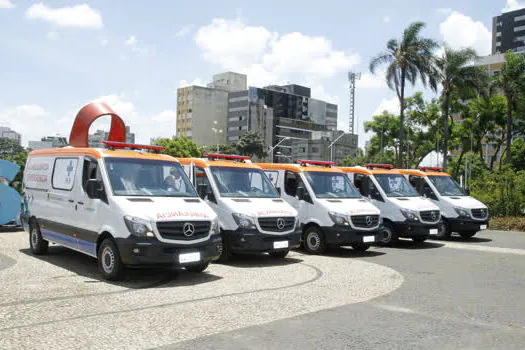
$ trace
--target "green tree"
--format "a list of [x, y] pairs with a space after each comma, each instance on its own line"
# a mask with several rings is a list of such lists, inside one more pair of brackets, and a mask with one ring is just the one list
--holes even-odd
[[[437, 42], [431, 39], [421, 37], [420, 34], [425, 25], [423, 22], [414, 22], [405, 29], [402, 37], [399, 41], [396, 39], [392, 39], [387, 42], [387, 49], [371, 60], [369, 67], [370, 71], [374, 74], [380, 65], [387, 64], [386, 74], [386, 78], [389, 88], [396, 91], [400, 105], [400, 119], [399, 138], [400, 149], [403, 150], [404, 138], [404, 126], [405, 118], [404, 114], [405, 106], [405, 86], [407, 81], [414, 85], [418, 77], [426, 87], [427, 79], [432, 90], [436, 90], [437, 86], [432, 74], [432, 62], [433, 52], [438, 46]], [[402, 167], [402, 152], [398, 152], [397, 157], [397, 163], [398, 167]]]
[[217, 145], [205, 146], [201, 146], [201, 150], [203, 154], [208, 153], [216, 153], [234, 155], [232, 154], [237, 154], [237, 148], [235, 143], [231, 143], [233, 144], [220, 144], [219, 146], [219, 150], [217, 153]]
[[240, 138], [236, 145], [237, 151], [240, 155], [255, 157], [261, 159], [267, 156], [266, 147], [264, 141], [258, 132], [247, 131]]
[[521, 170], [525, 170], [525, 141], [521, 138], [517, 138], [512, 144], [512, 154], [511, 165], [513, 169], [517, 171]]
[[12, 139], [6, 138], [0, 138], [0, 156], [2, 159], [9, 160], [8, 158], [14, 156], [23, 152], [25, 152], [24, 148], [20, 145], [19, 146], [18, 142]]
[[512, 157], [512, 150], [511, 145], [513, 133], [513, 113], [517, 110], [518, 106], [517, 105], [525, 90], [525, 56], [509, 51], [505, 55], [506, 62], [503, 66], [500, 73], [495, 78], [495, 86], [502, 90], [507, 102], [506, 115], [506, 129], [507, 133], [506, 138], [506, 163], [510, 164]]
[[161, 146], [166, 149], [161, 153], [167, 154], [174, 157], [201, 157], [202, 154], [197, 145], [187, 138], [185, 137], [174, 137], [170, 139], [168, 138], [164, 138], [158, 139], [155, 143], [155, 145]]
[[366, 133], [372, 131], [374, 134], [370, 141], [370, 145], [367, 150], [370, 157], [368, 158], [378, 158], [381, 162], [386, 149], [387, 150], [392, 150], [396, 159], [399, 152], [399, 145], [397, 141], [398, 139], [400, 122], [398, 117], [385, 111], [380, 115], [374, 116], [372, 121], [366, 122], [364, 125]]
[[368, 158], [364, 153], [362, 149], [358, 149], [355, 157], [354, 157], [350, 155], [346, 158], [342, 160], [339, 166], [347, 167], [356, 166], [361, 166], [366, 163], [368, 163]]
[[443, 166], [446, 172], [447, 165], [449, 133], [450, 129], [449, 123], [451, 99], [455, 90], [459, 92], [469, 92], [473, 90], [481, 91], [488, 81], [488, 76], [482, 67], [471, 65], [479, 58], [474, 50], [469, 48], [465, 49], [455, 50], [445, 46], [443, 54], [435, 59], [435, 71], [432, 73], [437, 81], [441, 86], [442, 90], [441, 94], [443, 126]]

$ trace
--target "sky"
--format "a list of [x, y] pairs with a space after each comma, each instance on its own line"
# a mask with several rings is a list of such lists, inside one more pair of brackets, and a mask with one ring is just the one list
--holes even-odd
[[[389, 39], [400, 37], [405, 27], [416, 20], [427, 23], [422, 35], [432, 38], [453, 48], [474, 47], [480, 56], [490, 54], [492, 17], [507, 11], [525, 7], [525, 0], [447, 0], [437, 1], [419, 0], [321, 1], [308, 3], [294, 0], [254, 2], [230, 0], [173, 1], [99, 0], [88, 1], [64, 0], [32, 1], [0, 0], [0, 126], [7, 126], [22, 134], [23, 143], [56, 134], [68, 136], [76, 114], [81, 107], [93, 101], [105, 101], [118, 113], [136, 134], [136, 142], [149, 144], [150, 137], [171, 137], [175, 134], [176, 88], [192, 84], [203, 85], [210, 81], [214, 73], [233, 71], [248, 74], [248, 85], [260, 87], [271, 84], [296, 83], [312, 87], [312, 97], [338, 104], [339, 116], [338, 128], [347, 132], [349, 106], [348, 71], [362, 72], [361, 78], [357, 83], [355, 109], [360, 147], [371, 136], [364, 134], [363, 123], [382, 111], [398, 112], [397, 96], [386, 85], [381, 70], [374, 76], [368, 70], [369, 61], [384, 49]], [[91, 131], [109, 126], [108, 120], [99, 120], [92, 126]], [[417, 86], [408, 90], [409, 95], [424, 87]], [[428, 98], [435, 97], [435, 93], [424, 91]]]

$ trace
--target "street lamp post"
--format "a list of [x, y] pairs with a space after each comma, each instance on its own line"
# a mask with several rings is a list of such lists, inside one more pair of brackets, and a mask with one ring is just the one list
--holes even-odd
[[280, 140], [277, 144], [272, 147], [270, 147], [271, 160], [273, 162], [274, 149], [278, 146], [283, 142], [286, 140], [291, 139], [288, 137], [284, 137], [284, 138]]
[[345, 135], [344, 131], [340, 136], [339, 136], [329, 145], [330, 153], [330, 161], [333, 161], [333, 146], [339, 139]]
[[[216, 138], [217, 143], [216, 152], [219, 153], [220, 151], [219, 147], [219, 143], [217, 139], [217, 133], [222, 134], [223, 130], [222, 129], [218, 129], [214, 127], [212, 127], [212, 131], [213, 131]], [[219, 123], [216, 121], [214, 121], [213, 124], [216, 125]]]

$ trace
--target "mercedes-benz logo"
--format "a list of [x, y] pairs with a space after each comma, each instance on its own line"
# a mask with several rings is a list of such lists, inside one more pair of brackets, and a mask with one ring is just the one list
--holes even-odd
[[281, 230], [284, 229], [285, 225], [285, 220], [282, 218], [278, 218], [277, 221], [277, 228]]
[[480, 212], [480, 213], [483, 218], [486, 214], [484, 209], [481, 209]]
[[372, 225], [372, 217], [370, 216], [366, 216], [366, 223], [368, 226]]
[[195, 230], [195, 228], [193, 224], [191, 223], [185, 223], [183, 226], [183, 234], [188, 237], [190, 237], [194, 234]]
[[437, 216], [435, 211], [432, 211], [431, 213], [431, 217], [433, 221], [437, 220]]

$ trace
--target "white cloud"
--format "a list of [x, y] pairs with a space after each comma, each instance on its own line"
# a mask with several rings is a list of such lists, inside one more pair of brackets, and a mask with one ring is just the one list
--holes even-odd
[[101, 38], [100, 41], [101, 46], [106, 47], [108, 45], [109, 41], [107, 38]]
[[188, 26], [181, 28], [176, 34], [176, 38], [182, 38], [190, 34], [191, 29], [190, 26]]
[[332, 95], [326, 91], [323, 85], [315, 85], [311, 87], [311, 94], [315, 99], [319, 99], [327, 102], [339, 105], [341, 101], [340, 97], [335, 95]]
[[386, 23], [390, 23], [391, 19], [390, 16], [386, 15], [388, 16], [384, 16], [383, 18], [383, 22]]
[[177, 114], [175, 110], [164, 110], [156, 116], [154, 117], [154, 121], [159, 122], [175, 122]]
[[119, 95], [115, 94], [111, 94], [109, 95], [102, 96], [93, 100], [93, 102], [103, 102], [107, 104], [118, 114], [125, 120], [132, 117], [136, 115], [135, 105], [132, 102], [125, 100], [125, 96], [123, 94]]
[[25, 13], [26, 17], [33, 20], [42, 20], [53, 24], [60, 27], [71, 27], [91, 29], [99, 29], [103, 27], [102, 17], [100, 13], [86, 4], [78, 5], [70, 7], [54, 8], [48, 7], [42, 3], [37, 3], [28, 8]]
[[379, 115], [386, 111], [392, 114], [398, 115], [400, 109], [399, 100], [397, 97], [393, 97], [389, 99], [387, 99], [383, 98], [376, 109], [373, 114], [374, 116]]
[[58, 36], [57, 32], [53, 31], [49, 31], [51, 32], [46, 33], [46, 38], [49, 40], [55, 40], [59, 37]]
[[0, 0], [0, 9], [8, 9], [13, 8], [16, 6], [9, 0]]
[[[185, 87], [196, 85], [197, 86], [206, 86], [206, 84], [201, 78], [197, 78], [192, 81], [191, 82], [186, 80], [180, 80], [179, 85], [180, 88]], [[174, 92], [175, 96], [177, 94], [176, 89]]]
[[503, 13], [512, 11], [524, 8], [525, 7], [525, 3], [523, 3], [517, 0], [506, 0], [506, 5], [502, 10]]
[[456, 11], [453, 11], [440, 25], [440, 32], [444, 41], [448, 43], [450, 47], [456, 49], [468, 47], [471, 47], [475, 49], [479, 55], [485, 55], [490, 54], [492, 38], [491, 33], [482, 22], [473, 20], [472, 18]]
[[448, 15], [450, 14], [454, 11], [450, 8], [439, 8], [436, 10], [439, 14]]
[[[360, 58], [357, 54], [334, 49], [330, 40], [320, 36], [308, 36], [298, 32], [281, 34], [273, 32], [262, 26], [248, 26], [240, 18], [233, 20], [215, 19], [209, 24], [198, 29], [195, 38], [196, 44], [203, 52], [203, 56], [206, 60], [219, 66], [223, 69], [247, 74], [249, 86], [263, 86], [271, 84], [281, 84], [291, 81], [295, 82], [302, 81], [306, 84], [313, 87], [320, 85], [328, 78], [344, 73], [359, 62]], [[321, 98], [313, 94], [313, 98]], [[319, 94], [323, 91], [318, 87]]]
[[133, 53], [134, 52], [140, 54], [146, 55], [150, 54], [150, 50], [147, 48], [143, 47], [139, 47], [138, 44], [136, 37], [133, 35], [132, 35], [125, 41], [124, 45], [130, 47]]
[[378, 71], [374, 74], [366, 72], [362, 74], [360, 79], [356, 81], [356, 87], [359, 88], [369, 89], [388, 88], [385, 77], [386, 71], [387, 70], [383, 69]]

